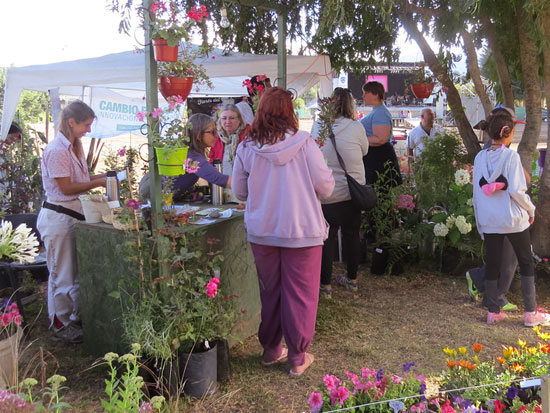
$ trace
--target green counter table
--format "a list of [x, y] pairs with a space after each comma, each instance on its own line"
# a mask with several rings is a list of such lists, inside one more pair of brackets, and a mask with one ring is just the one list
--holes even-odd
[[[131, 232], [120, 231], [107, 224], [99, 224], [77, 223], [76, 228], [76, 238], [80, 281], [81, 315], [84, 331], [84, 349], [88, 353], [97, 357], [111, 351], [121, 354], [128, 350], [128, 343], [123, 342], [121, 322], [122, 300], [113, 297], [113, 292], [118, 292], [121, 276], [135, 275], [137, 281], [139, 272], [136, 267], [132, 269], [122, 254], [121, 248], [125, 241], [136, 238]], [[243, 339], [256, 333], [260, 320], [261, 305], [259, 295], [259, 288], [253, 255], [245, 235], [243, 212], [234, 212], [231, 218], [218, 218], [215, 223], [204, 225], [187, 224], [184, 231], [206, 231], [202, 237], [205, 243], [208, 238], [220, 239], [218, 246], [224, 256], [220, 277], [223, 284], [223, 290], [226, 295], [236, 294], [236, 308], [244, 311], [236, 330], [236, 335]]]

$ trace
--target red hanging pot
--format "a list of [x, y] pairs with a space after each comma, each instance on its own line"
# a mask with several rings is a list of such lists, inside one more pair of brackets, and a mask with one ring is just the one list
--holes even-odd
[[416, 98], [420, 99], [424, 99], [429, 97], [431, 94], [434, 88], [435, 83], [418, 83], [416, 84], [411, 84], [411, 87], [412, 91]]
[[193, 84], [194, 78], [192, 77], [184, 77], [162, 76], [159, 80], [159, 89], [163, 97], [167, 99], [170, 97], [178, 95], [185, 100], [188, 96], [191, 90]]
[[160, 38], [152, 39], [154, 50], [155, 60], [160, 61], [166, 61], [173, 62], [177, 61], [178, 55], [178, 45], [172, 47], [167, 45], [167, 40]]

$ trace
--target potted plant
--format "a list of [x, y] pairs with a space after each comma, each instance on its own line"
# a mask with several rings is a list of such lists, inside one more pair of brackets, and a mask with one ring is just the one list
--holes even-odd
[[156, 108], [151, 112], [138, 112], [137, 116], [140, 121], [144, 121], [147, 117], [153, 121], [148, 124], [146, 122], [142, 127], [142, 131], [146, 131], [146, 134], [150, 136], [157, 158], [157, 166], [161, 175], [170, 176], [184, 175], [188, 166], [187, 155], [188, 147], [189, 143], [185, 131], [185, 125], [182, 114], [182, 105], [185, 101], [179, 96], [167, 98], [169, 104], [168, 108], [164, 109], [160, 108]]
[[158, 65], [159, 83], [159, 90], [165, 99], [179, 95], [184, 101], [191, 91], [193, 84], [198, 85], [204, 84], [213, 89], [213, 85], [210, 80], [202, 63], [194, 63], [197, 59], [208, 54], [213, 48], [209, 45], [197, 46], [187, 42], [184, 47], [179, 52], [178, 59], [172, 62], [163, 62]]
[[162, 0], [152, 4], [150, 11], [153, 16], [151, 20], [151, 35], [154, 48], [155, 57], [157, 61], [176, 61], [178, 57], [178, 44], [182, 38], [187, 42], [191, 39], [196, 23], [201, 23], [204, 18], [208, 18], [209, 14], [205, 6], [195, 7], [187, 13], [188, 21], [182, 20], [183, 11], [178, 3], [174, 2], [169, 2], [168, 9]]
[[1, 330], [0, 331], [0, 386], [3, 388], [10, 388], [18, 383], [18, 374], [19, 346], [22, 336], [22, 329], [21, 327], [22, 319], [16, 303], [10, 303], [9, 298], [2, 302], [0, 317]]
[[428, 98], [431, 94], [434, 88], [435, 84], [433, 77], [427, 73], [424, 66], [413, 71], [410, 79], [408, 82], [411, 90], [414, 95], [417, 99], [423, 99]]
[[171, 249], [158, 264], [162, 269], [162, 274], [144, 282], [123, 316], [124, 334], [128, 342], [136, 342], [140, 344], [144, 354], [155, 359], [161, 371], [159, 375], [167, 381], [171, 393], [178, 391], [194, 397], [201, 397], [214, 392], [216, 388], [217, 372], [217, 347], [214, 343], [218, 340], [227, 338], [236, 321], [237, 315], [233, 310], [230, 298], [222, 296], [221, 291], [223, 284], [218, 267], [223, 258], [214, 248], [214, 241], [207, 241], [207, 246], [197, 245], [199, 238], [172, 231], [165, 231]]

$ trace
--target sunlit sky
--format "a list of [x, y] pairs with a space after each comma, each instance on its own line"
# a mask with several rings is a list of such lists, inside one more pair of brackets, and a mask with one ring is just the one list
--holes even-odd
[[[106, 54], [130, 50], [139, 44], [134, 38], [118, 33], [119, 16], [106, 9], [107, 0], [16, 0], [9, 3], [8, 13], [5, 8], [0, 18], [0, 37], [2, 45], [0, 49], [0, 67], [21, 66], [59, 62], [84, 58], [101, 56]], [[407, 42], [403, 33], [398, 42], [401, 52], [401, 61], [423, 61], [422, 53], [414, 42]]]

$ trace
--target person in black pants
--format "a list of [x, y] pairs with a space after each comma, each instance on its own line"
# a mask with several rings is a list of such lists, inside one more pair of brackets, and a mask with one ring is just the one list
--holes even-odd
[[[332, 140], [328, 140], [321, 149], [335, 180], [335, 187], [331, 196], [321, 199], [323, 214], [330, 226], [328, 238], [324, 243], [322, 255], [320, 292], [322, 297], [330, 298], [332, 293], [331, 281], [332, 275], [332, 264], [337, 243], [338, 228], [342, 228], [343, 247], [346, 252], [347, 275], [338, 275], [334, 278], [349, 291], [357, 291], [357, 272], [359, 257], [359, 233], [361, 217], [361, 212], [353, 205], [344, 171], [338, 159], [336, 150], [340, 156], [347, 172], [361, 184], [365, 184], [365, 172], [361, 158], [368, 152], [368, 141], [363, 127], [355, 118], [355, 105], [353, 97], [348, 89], [335, 88], [332, 98], [335, 105], [336, 119], [332, 125], [335, 147]], [[313, 137], [317, 138], [319, 125], [315, 124], [312, 133]]]

